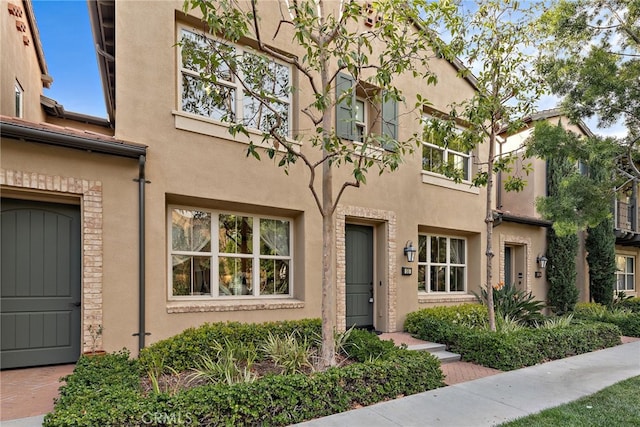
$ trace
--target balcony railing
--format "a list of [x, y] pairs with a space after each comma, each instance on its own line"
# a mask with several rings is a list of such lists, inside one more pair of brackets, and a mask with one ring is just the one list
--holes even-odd
[[616, 200], [615, 207], [615, 228], [622, 231], [631, 232], [638, 232], [638, 212], [635, 200], [631, 199], [627, 201]]

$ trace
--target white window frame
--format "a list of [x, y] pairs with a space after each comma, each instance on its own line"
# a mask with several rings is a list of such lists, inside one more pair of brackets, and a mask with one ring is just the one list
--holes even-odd
[[[467, 239], [459, 236], [434, 234], [419, 234], [418, 241], [422, 238], [426, 238], [426, 260], [420, 260], [418, 252], [418, 293], [423, 294], [441, 295], [448, 294], [457, 295], [466, 294], [468, 287], [468, 243]], [[442, 263], [438, 262], [432, 262], [430, 258], [431, 250], [431, 237], [442, 238], [446, 238], [446, 262]], [[445, 291], [432, 291], [430, 286], [431, 282], [431, 266], [445, 267]], [[451, 267], [460, 267], [464, 268], [464, 286], [462, 291], [450, 291], [450, 275]], [[465, 263], [453, 263], [450, 261], [451, 239], [460, 240], [464, 242], [464, 257]], [[425, 271], [424, 280], [425, 278], [425, 290], [419, 289], [420, 277], [420, 267], [424, 267]], [[420, 242], [417, 246], [420, 247]]]
[[[360, 97], [356, 97], [356, 102], [354, 106], [354, 110], [357, 110], [362, 105], [362, 114], [363, 120], [358, 122], [357, 118], [355, 119], [356, 137], [356, 142], [364, 142], [364, 140], [367, 136], [369, 126], [368, 125], [368, 104], [365, 99]], [[354, 118], [356, 115], [354, 113]]]
[[15, 116], [19, 118], [23, 118], [24, 112], [24, 91], [22, 87], [17, 80], [15, 83]]
[[[635, 277], [636, 261], [635, 256], [622, 254], [616, 254], [616, 279], [615, 292], [635, 292]], [[624, 270], [618, 270], [618, 258], [624, 258]], [[626, 289], [627, 279], [631, 276], [633, 287], [630, 289]], [[628, 261], [630, 258], [632, 261], [633, 271], [627, 271]], [[622, 290], [620, 287], [621, 279], [624, 287]]]
[[[189, 76], [195, 79], [200, 79], [199, 72], [183, 67], [181, 46], [180, 45], [177, 57], [178, 65], [178, 87], [177, 106], [180, 113], [204, 118], [223, 126], [229, 126], [232, 122], [224, 122], [215, 118], [183, 110], [183, 75]], [[244, 89], [240, 81], [243, 77], [241, 73], [238, 77], [234, 77], [234, 81], [229, 81], [218, 79], [217, 85], [229, 88], [234, 90], [235, 94], [233, 106], [233, 112], [235, 119], [235, 123], [240, 123], [245, 119], [244, 114]], [[293, 71], [291, 65], [272, 57], [270, 57], [246, 47], [229, 43], [225, 43], [225, 45], [232, 47], [237, 55], [249, 54], [267, 58], [271, 61], [288, 69], [290, 85], [293, 84]], [[278, 102], [288, 105], [287, 121], [286, 125], [287, 133], [286, 138], [291, 138], [293, 108], [292, 95], [290, 91], [287, 91], [287, 96], [277, 98]], [[199, 37], [203, 35], [213, 41], [213, 38], [184, 26], [179, 26], [177, 31], [178, 43], [182, 40], [183, 32], [194, 34]], [[262, 133], [261, 129], [251, 127], [247, 125], [247, 129], [256, 133]]]
[[[424, 141], [422, 141], [422, 145], [439, 151], [442, 153], [442, 161], [445, 165], [449, 160], [449, 156], [460, 156], [467, 164], [467, 176], [461, 182], [467, 183], [471, 183], [472, 167], [472, 152], [464, 153]], [[445, 178], [450, 179], [444, 175], [437, 172], [425, 169], [421, 169], [423, 173]], [[434, 117], [427, 115], [423, 115], [422, 120], [423, 124]], [[457, 126], [456, 131], [460, 133], [464, 130], [461, 127]], [[457, 168], [463, 170], [465, 168]]]
[[[168, 300], [185, 300], [226, 301], [230, 300], [243, 301], [254, 299], [272, 299], [293, 298], [294, 257], [293, 244], [294, 240], [293, 231], [293, 218], [251, 214], [244, 212], [213, 210], [190, 206], [174, 205], [169, 205], [167, 209], [167, 233], [168, 255], [167, 259], [168, 271]], [[198, 252], [173, 250], [172, 226], [173, 224], [172, 213], [174, 209], [209, 213], [211, 220], [211, 238], [210, 245], [212, 249], [208, 252]], [[210, 257], [210, 275], [209, 279], [210, 294], [200, 295], [173, 295], [173, 262], [171, 258], [175, 255], [206, 257]], [[219, 253], [219, 242], [218, 237], [220, 214], [225, 215], [234, 215], [252, 218], [253, 235], [252, 239], [253, 253], [248, 254]], [[244, 258], [251, 259], [252, 277], [251, 285], [253, 294], [245, 295], [220, 295], [219, 286], [219, 257], [234, 258]], [[268, 255], [260, 254], [260, 220], [280, 220], [289, 222], [289, 255]], [[288, 261], [289, 268], [288, 277], [288, 294], [260, 294], [260, 261], [265, 259], [282, 260]]]

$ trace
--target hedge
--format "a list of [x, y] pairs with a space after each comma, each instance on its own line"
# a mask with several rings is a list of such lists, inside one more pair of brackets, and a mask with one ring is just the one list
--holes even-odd
[[466, 313], [472, 310], [466, 306], [442, 307], [435, 309], [424, 309], [409, 314], [405, 323], [405, 329], [414, 336], [420, 339], [446, 344], [450, 350], [461, 354], [463, 360], [472, 362], [485, 366], [506, 371], [520, 368], [616, 345], [620, 343], [620, 330], [614, 325], [595, 322], [575, 322], [567, 327], [547, 328], [527, 328], [511, 332], [493, 332], [480, 328], [471, 328], [458, 322], [454, 323], [450, 319], [457, 317], [451, 313], [459, 309]]
[[629, 312], [618, 310], [610, 310], [605, 306], [595, 303], [581, 303], [577, 304], [574, 313], [575, 317], [578, 318], [592, 321], [603, 322], [616, 325], [620, 330], [622, 335], [636, 337], [640, 337], [640, 312], [634, 311], [636, 308], [632, 298], [626, 307], [622, 302], [623, 307], [630, 311]]
[[257, 324], [234, 322], [228, 322], [206, 323], [196, 328], [189, 328], [175, 336], [155, 343], [141, 351], [139, 357], [142, 367], [147, 368], [154, 358], [163, 360], [165, 365], [170, 366], [178, 371], [183, 371], [194, 367], [198, 355], [207, 354], [213, 341], [222, 342], [225, 338], [232, 343], [240, 342], [247, 345], [251, 344], [256, 345], [266, 339], [270, 332], [274, 335], [281, 336], [295, 332], [301, 336], [310, 339], [318, 339], [321, 335], [321, 321], [317, 319], [302, 319], [304, 320], [271, 322]]
[[[127, 352], [89, 358], [83, 356], [77, 364], [73, 374], [67, 377], [53, 411], [45, 417], [44, 426], [149, 425], [287, 425], [347, 410], [357, 406], [371, 404], [444, 386], [444, 380], [439, 361], [429, 353], [409, 351], [380, 340], [370, 332], [353, 330], [345, 346], [354, 353], [354, 359], [363, 361], [308, 375], [268, 375], [252, 383], [226, 384], [211, 384], [173, 393], [150, 393], [146, 396], [140, 386], [141, 359], [130, 359]], [[232, 331], [228, 340], [261, 336], [263, 327], [275, 326], [275, 330], [313, 330], [318, 322], [314, 321], [280, 322], [264, 325], [254, 325], [256, 330], [234, 324], [210, 324], [189, 331], [144, 350], [147, 358], [154, 358], [154, 351], [170, 360], [186, 365], [189, 349], [207, 348], [206, 344], [194, 338], [208, 339], [222, 330]]]

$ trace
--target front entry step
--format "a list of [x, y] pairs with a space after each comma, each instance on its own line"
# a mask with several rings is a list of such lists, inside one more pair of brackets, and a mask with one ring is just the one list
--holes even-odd
[[427, 351], [438, 358], [441, 363], [446, 363], [460, 361], [461, 357], [459, 354], [447, 351], [445, 345], [437, 343], [430, 342], [426, 342], [423, 344], [416, 344], [407, 346], [407, 350], [418, 351]]

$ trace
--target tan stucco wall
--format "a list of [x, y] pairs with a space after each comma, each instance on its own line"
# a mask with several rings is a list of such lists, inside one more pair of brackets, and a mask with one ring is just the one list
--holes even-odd
[[[25, 7], [22, 1], [11, 1], [22, 11], [22, 16], [11, 15], [8, 10], [8, 2], [3, 1], [0, 13], [0, 34], [2, 58], [0, 62], [0, 115], [15, 116], [15, 84], [17, 80], [24, 91], [23, 118], [37, 122], [42, 121], [44, 116], [40, 106], [40, 97], [42, 90], [41, 71], [34, 46], [34, 38], [27, 17]], [[22, 23], [26, 28], [26, 32], [18, 31], [15, 23]], [[24, 37], [28, 41], [25, 45]]]
[[[182, 116], [173, 113], [177, 108], [176, 14], [181, 10], [182, 2], [161, 2], [150, 8], [146, 2], [116, 2], [117, 40], [121, 41], [117, 48], [117, 109], [115, 137], [148, 145], [147, 178], [151, 182], [147, 187], [147, 316], [148, 342], [153, 342], [207, 321], [259, 321], [320, 316], [321, 241], [320, 218], [307, 186], [308, 176], [300, 164], [292, 167], [288, 176], [267, 160], [259, 162], [245, 156], [247, 145], [233, 140], [222, 128], [222, 139], [175, 128]], [[168, 301], [167, 234], [167, 204], [175, 204], [263, 214], [283, 213], [294, 219], [294, 300], [279, 300], [260, 307], [264, 301], [243, 300], [239, 303]], [[402, 250], [406, 241], [418, 242], [418, 231], [438, 230], [453, 235], [460, 233], [469, 238], [469, 281], [471, 289], [478, 288], [483, 261], [479, 249], [484, 226], [484, 192], [454, 191], [448, 188], [422, 183], [420, 150], [407, 158], [399, 171], [379, 177], [375, 171], [368, 176], [367, 184], [358, 189], [349, 189], [340, 203], [346, 210], [346, 222], [361, 222], [374, 225], [376, 232], [376, 262], [386, 266], [376, 268], [376, 283], [383, 281], [382, 289], [376, 290], [376, 312], [390, 306], [393, 313], [376, 320], [376, 326], [384, 330], [400, 330], [407, 313], [432, 302], [430, 298], [417, 299], [417, 263], [412, 264], [413, 276], [401, 276], [389, 266], [407, 265]], [[435, 108], [445, 110], [448, 104], [472, 95], [473, 90], [467, 82], [455, 77], [455, 68], [439, 60], [432, 68], [442, 74], [439, 85], [433, 88], [406, 78], [402, 85], [407, 101], [401, 113], [400, 137], [405, 138], [419, 129], [418, 112], [402, 116], [413, 103], [417, 92], [430, 95]], [[292, 48], [285, 26], [283, 31], [273, 43], [289, 52]], [[298, 114], [294, 127], [300, 129], [310, 128], [311, 124], [303, 114]], [[301, 106], [310, 103], [309, 92], [302, 89], [294, 102]], [[390, 221], [395, 216], [395, 241], [389, 241]], [[115, 295], [105, 295], [105, 305], [118, 304]], [[311, 148], [303, 147], [304, 152], [317, 159]], [[335, 188], [345, 173], [337, 171]], [[464, 296], [459, 301], [470, 300]]]

